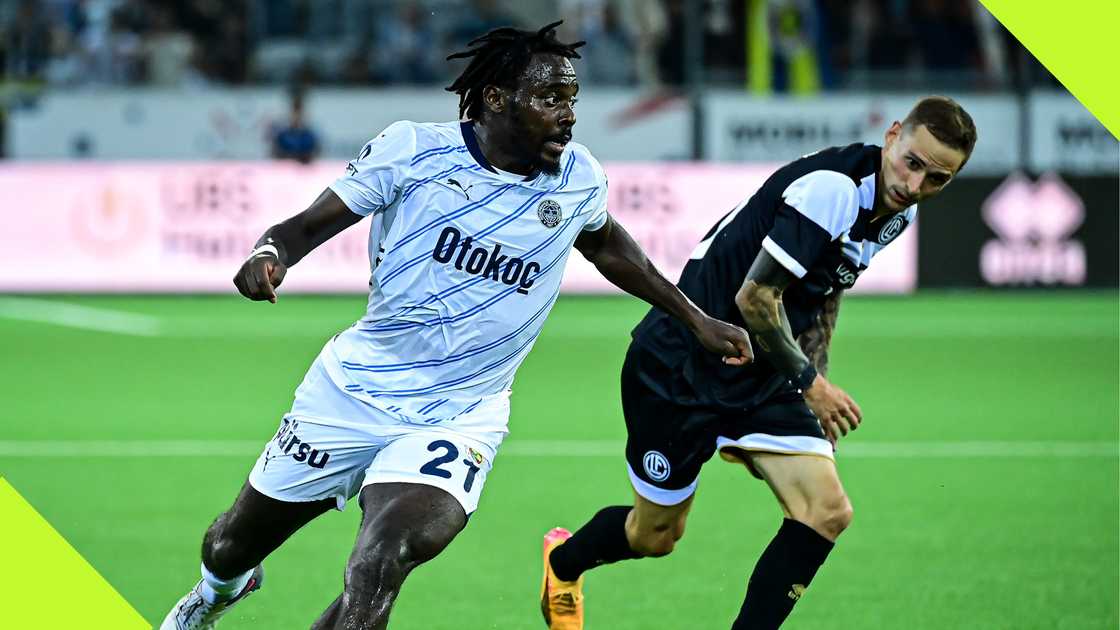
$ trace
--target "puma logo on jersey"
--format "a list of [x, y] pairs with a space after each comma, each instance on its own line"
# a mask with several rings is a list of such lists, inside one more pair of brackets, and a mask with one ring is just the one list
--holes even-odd
[[460, 189], [460, 190], [468, 200], [472, 200], [469, 196], [468, 191], [473, 188], [474, 184], [469, 185], [465, 187], [459, 182], [453, 178], [448, 178], [447, 183], [456, 187]]
[[449, 226], [441, 232], [432, 254], [433, 258], [438, 262], [446, 264], [452, 262], [455, 269], [511, 286], [518, 285], [517, 292], [525, 295], [536, 280], [530, 275], [540, 272], [541, 266], [536, 262], [527, 262], [519, 258], [501, 254], [501, 244], [495, 243], [491, 249], [474, 245], [472, 236], [463, 237], [458, 229]]

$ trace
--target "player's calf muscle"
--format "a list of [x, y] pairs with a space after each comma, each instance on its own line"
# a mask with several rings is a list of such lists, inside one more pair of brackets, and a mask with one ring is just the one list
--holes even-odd
[[675, 536], [670, 532], [660, 532], [648, 533], [635, 538], [629, 538], [630, 545], [633, 551], [643, 557], [663, 557], [668, 555], [675, 549], [675, 544], [679, 538]]
[[680, 540], [684, 534], [687, 515], [674, 510], [668, 510], [652, 514], [640, 514], [636, 508], [630, 514], [626, 524], [626, 534], [632, 550], [644, 557], [662, 557], [669, 554], [674, 550], [676, 542]]

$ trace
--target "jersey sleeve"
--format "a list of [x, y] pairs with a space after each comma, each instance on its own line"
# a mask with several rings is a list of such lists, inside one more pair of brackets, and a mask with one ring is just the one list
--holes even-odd
[[589, 155], [587, 156], [591, 161], [595, 171], [597, 186], [596, 195], [592, 202], [593, 208], [587, 221], [584, 223], [583, 230], [588, 231], [596, 231], [600, 229], [607, 223], [608, 217], [607, 207], [608, 191], [608, 181], [606, 175], [601, 166], [594, 158]]
[[844, 174], [832, 171], [815, 171], [795, 180], [784, 192], [775, 216], [774, 224], [761, 245], [770, 255], [798, 278], [803, 278], [827, 244], [837, 239], [852, 226], [858, 216], [859, 206], [858, 192], [854, 182]]
[[348, 163], [346, 173], [331, 184], [330, 189], [337, 194], [351, 211], [364, 217], [391, 205], [399, 192], [407, 170], [416, 151], [416, 135], [411, 123], [401, 121], [392, 124], [376, 137], [365, 144], [357, 158]]

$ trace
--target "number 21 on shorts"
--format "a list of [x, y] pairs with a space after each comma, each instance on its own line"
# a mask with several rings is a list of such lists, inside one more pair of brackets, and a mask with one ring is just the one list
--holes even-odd
[[453, 471], [459, 468], [460, 464], [466, 467], [466, 472], [463, 484], [463, 491], [469, 493], [474, 485], [475, 477], [480, 469], [479, 465], [482, 461], [482, 456], [472, 448], [468, 449], [469, 455], [458, 462], [454, 461], [460, 457], [460, 452], [456, 445], [446, 440], [434, 440], [427, 446], [427, 450], [431, 452], [443, 451], [440, 455], [424, 464], [420, 469], [420, 473], [450, 480], [454, 476]]

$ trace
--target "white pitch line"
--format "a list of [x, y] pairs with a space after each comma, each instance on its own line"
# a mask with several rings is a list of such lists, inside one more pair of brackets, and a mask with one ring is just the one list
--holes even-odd
[[63, 326], [73, 328], [128, 335], [143, 336], [156, 336], [162, 333], [159, 320], [151, 316], [57, 301], [18, 297], [0, 297], [0, 318], [4, 318]]
[[[969, 442], [876, 442], [841, 444], [838, 455], [841, 459], [886, 458], [893, 459], [934, 458], [1117, 458], [1120, 454], [1120, 445], [1114, 442], [973, 441]], [[0, 440], [0, 458], [70, 458], [189, 457], [251, 457], [259, 454], [267, 441], [224, 441], [170, 440], [148, 441]], [[623, 457], [624, 445], [621, 441], [605, 440], [511, 440], [500, 447], [498, 455], [508, 457]]]

